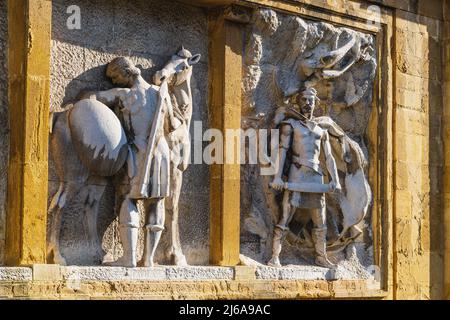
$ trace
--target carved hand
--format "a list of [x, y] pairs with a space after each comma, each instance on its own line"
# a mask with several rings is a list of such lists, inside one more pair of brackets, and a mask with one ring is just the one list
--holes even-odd
[[96, 99], [96, 93], [93, 91], [81, 91], [78, 96], [77, 95], [78, 100], [87, 99]]
[[285, 184], [283, 180], [281, 178], [277, 177], [273, 180], [273, 182], [269, 184], [272, 188], [278, 191], [282, 191], [284, 188]]
[[342, 188], [339, 182], [335, 183], [337, 182], [331, 181], [329, 185], [332, 192], [340, 193], [342, 190]]

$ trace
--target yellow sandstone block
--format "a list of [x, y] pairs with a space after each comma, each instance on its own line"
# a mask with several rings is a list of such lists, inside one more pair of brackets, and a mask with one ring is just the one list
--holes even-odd
[[421, 135], [427, 135], [429, 130], [429, 118], [428, 114], [414, 110], [404, 108], [397, 106], [395, 110], [395, 123], [396, 131], [408, 134]]
[[32, 266], [33, 272], [33, 280], [40, 281], [54, 281], [61, 280], [62, 278], [60, 267], [59, 265], [43, 264], [35, 264]]
[[422, 162], [424, 150], [426, 153], [425, 144], [428, 139], [420, 135], [415, 134], [398, 132], [395, 138], [396, 140], [396, 153], [394, 156], [394, 161], [398, 160], [412, 164], [421, 164]]
[[395, 210], [397, 219], [406, 220], [411, 219], [411, 194], [409, 191], [405, 190], [397, 190], [395, 193]]
[[413, 250], [411, 249], [412, 240], [411, 236], [412, 230], [411, 220], [397, 218], [395, 222], [396, 224], [396, 251], [399, 253], [396, 255], [407, 257], [411, 255]]
[[235, 266], [234, 269], [234, 279], [237, 280], [256, 280], [256, 267], [250, 266]]
[[418, 3], [418, 14], [421, 15], [435, 19], [441, 20], [443, 17], [443, 7], [442, 0], [419, 0]]
[[[396, 104], [401, 107], [417, 111], [423, 112], [426, 110], [422, 110], [421, 105], [422, 107], [422, 95], [420, 92], [412, 91], [413, 90], [398, 89], [396, 95]], [[409, 72], [404, 72], [407, 73]]]
[[394, 169], [395, 175], [394, 179], [395, 183], [395, 189], [398, 190], [403, 190], [408, 189], [409, 185], [409, 171], [408, 173], [409, 166], [406, 162], [400, 161], [395, 161], [394, 164]]
[[35, 263], [43, 263], [46, 259], [46, 230], [48, 169], [47, 165], [48, 157], [48, 123], [49, 101], [51, 21], [51, 1], [45, 0], [8, 0], [8, 12], [9, 28], [14, 28], [15, 32], [9, 34], [9, 99], [10, 121], [15, 124], [11, 129], [10, 154], [8, 176], [15, 178], [8, 180], [6, 246], [5, 251], [6, 263], [10, 265], [29, 265]]

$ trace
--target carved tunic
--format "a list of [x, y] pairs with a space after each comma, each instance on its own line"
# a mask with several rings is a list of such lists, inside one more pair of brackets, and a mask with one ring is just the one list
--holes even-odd
[[[133, 138], [133, 144], [136, 147], [133, 152], [132, 165], [135, 169], [130, 181], [131, 188], [140, 188], [141, 179], [137, 176], [140, 171], [140, 167], [144, 165], [151, 126], [153, 121], [155, 121], [155, 107], [157, 103], [158, 95], [158, 91], [153, 85], [146, 89], [143, 96], [138, 96], [141, 92], [130, 92], [125, 101], [126, 107], [121, 110], [123, 112], [126, 130]], [[151, 174], [148, 181], [143, 182], [148, 185], [148, 191], [149, 198], [161, 198], [169, 196], [170, 188], [170, 150], [164, 134], [164, 125], [160, 125], [158, 130], [156, 144], [151, 161]], [[161, 119], [166, 119], [166, 111], [164, 107]], [[138, 193], [130, 192], [131, 196]]]
[[[299, 121], [293, 119], [289, 119], [282, 122], [283, 129], [282, 138], [287, 138], [291, 141], [290, 145], [292, 153], [292, 163], [289, 171], [288, 182], [299, 183], [303, 182], [312, 183], [323, 183], [323, 174], [320, 165], [319, 158], [321, 150], [322, 138], [327, 132], [311, 121], [307, 121], [306, 125]], [[322, 193], [313, 193], [289, 192], [290, 202], [292, 206], [299, 208], [323, 208], [325, 205], [325, 195]], [[289, 146], [282, 146], [286, 148]]]

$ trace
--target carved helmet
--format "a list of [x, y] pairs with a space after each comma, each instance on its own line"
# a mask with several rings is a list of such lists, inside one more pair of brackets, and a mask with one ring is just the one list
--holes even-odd
[[317, 100], [320, 101], [319, 97], [317, 95], [317, 90], [315, 88], [311, 87], [308, 87], [301, 90], [301, 96], [306, 97], [313, 97]]

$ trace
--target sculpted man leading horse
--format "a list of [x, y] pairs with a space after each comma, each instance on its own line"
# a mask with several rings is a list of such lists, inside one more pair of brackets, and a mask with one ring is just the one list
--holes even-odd
[[[137, 247], [140, 216], [136, 201], [142, 200], [148, 212], [145, 227], [145, 242], [143, 266], [154, 266], [154, 255], [164, 229], [166, 203], [172, 219], [170, 224], [171, 242], [170, 252], [176, 265], [187, 265], [181, 247], [178, 224], [178, 203], [182, 182], [182, 174], [186, 169], [189, 162], [190, 150], [189, 128], [192, 115], [192, 94], [190, 84], [192, 68], [200, 59], [200, 54], [193, 55], [182, 47], [161, 70], [155, 73], [152, 85], [145, 81], [141, 75], [140, 71], [128, 58], [120, 57], [113, 60], [107, 67], [107, 75], [118, 88], [105, 91], [86, 93], [83, 98], [66, 111], [55, 115], [51, 140], [52, 153], [58, 155], [55, 159], [55, 164], [60, 181], [60, 186], [51, 203], [49, 210], [52, 216], [52, 223], [48, 249], [48, 255], [53, 257], [55, 263], [66, 264], [59, 250], [59, 234], [61, 226], [61, 212], [67, 201], [83, 189], [87, 222], [91, 244], [99, 250], [100, 246], [96, 224], [99, 202], [105, 188], [105, 179], [114, 175], [126, 164], [129, 181], [129, 189], [126, 193], [119, 212], [120, 235], [123, 246], [123, 256], [117, 260], [106, 262], [110, 265], [133, 267], [137, 266]], [[116, 115], [110, 108], [117, 108], [121, 111]]]

